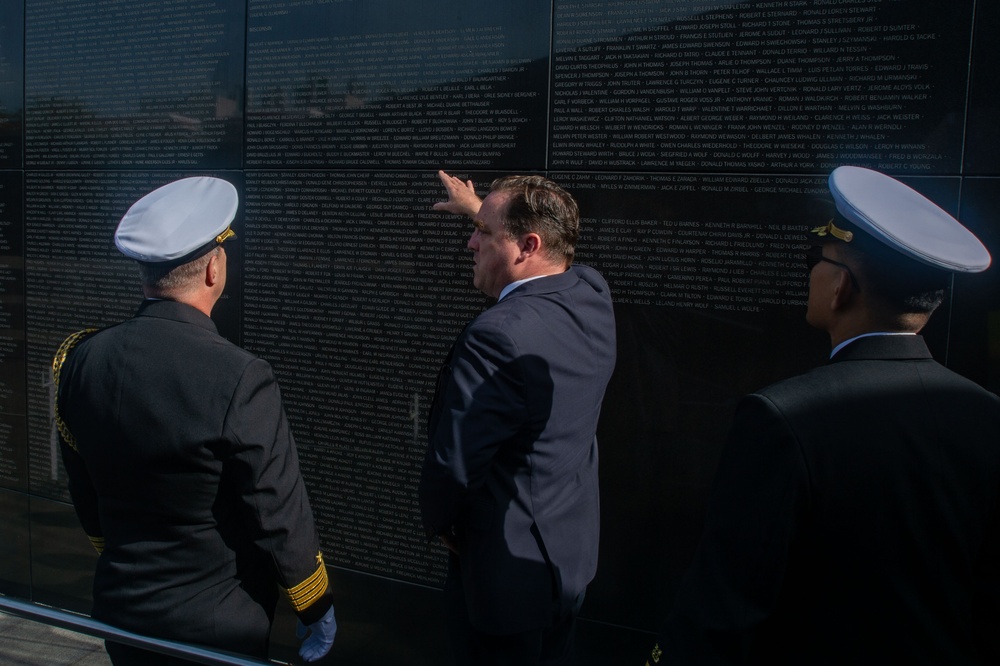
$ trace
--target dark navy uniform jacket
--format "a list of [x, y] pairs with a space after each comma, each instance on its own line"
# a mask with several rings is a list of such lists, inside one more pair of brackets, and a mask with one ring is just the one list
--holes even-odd
[[305, 624], [319, 619], [331, 605], [325, 566], [278, 386], [269, 365], [221, 337], [211, 319], [190, 306], [170, 301], [145, 301], [133, 319], [84, 338], [55, 358], [62, 451], [72, 497], [81, 524], [101, 551], [95, 575], [93, 617], [127, 630], [266, 657], [269, 630], [280, 585]]
[[661, 664], [1000, 664], [1000, 398], [935, 362], [919, 336], [881, 336], [857, 339], [838, 352], [829, 364], [744, 397], [714, 482], [703, 541], [660, 638]]
[[536, 279], [521, 285], [470, 323], [459, 337], [441, 374], [429, 421], [429, 446], [419, 489], [424, 526], [434, 535], [454, 529], [461, 549], [458, 566], [470, 621], [478, 630], [496, 634], [515, 633], [545, 627], [553, 621], [553, 613], [569, 612], [596, 572], [600, 521], [596, 430], [603, 396], [616, 360], [615, 320], [608, 285], [595, 270], [577, 265], [563, 273]]

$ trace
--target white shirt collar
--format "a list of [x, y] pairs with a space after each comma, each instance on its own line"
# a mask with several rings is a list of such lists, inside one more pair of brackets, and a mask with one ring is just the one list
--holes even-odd
[[871, 332], [856, 336], [842, 342], [833, 348], [830, 354], [830, 358], [832, 358], [843, 348], [852, 342], [861, 338], [867, 337], [878, 336], [901, 335], [916, 335], [916, 333], [910, 332]]
[[521, 285], [536, 279], [548, 276], [549, 275], [537, 275], [516, 281], [506, 286], [501, 292], [497, 301], [501, 300], [512, 291]]

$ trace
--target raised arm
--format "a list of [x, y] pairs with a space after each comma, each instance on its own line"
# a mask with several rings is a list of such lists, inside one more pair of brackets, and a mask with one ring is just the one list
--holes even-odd
[[434, 210], [463, 215], [473, 218], [478, 214], [482, 201], [476, 194], [472, 180], [465, 181], [449, 175], [443, 171], [438, 171], [438, 176], [445, 188], [448, 195], [448, 200], [433, 204]]

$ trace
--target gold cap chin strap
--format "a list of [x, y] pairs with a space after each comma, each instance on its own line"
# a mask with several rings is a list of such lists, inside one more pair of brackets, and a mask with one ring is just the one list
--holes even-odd
[[852, 241], [854, 236], [853, 232], [841, 229], [834, 225], [832, 217], [826, 225], [812, 229], [811, 232], [821, 237], [829, 235], [848, 243]]

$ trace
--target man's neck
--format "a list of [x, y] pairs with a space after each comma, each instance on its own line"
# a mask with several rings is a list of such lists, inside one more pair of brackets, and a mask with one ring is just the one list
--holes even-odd
[[144, 288], [144, 296], [151, 299], [168, 300], [184, 304], [192, 307], [210, 317], [215, 304], [217, 300], [211, 293], [206, 290], [185, 291], [181, 292], [153, 290]]
[[539, 278], [557, 274], [567, 271], [568, 267], [562, 264], [550, 263], [542, 263], [532, 266], [530, 270], [525, 270], [517, 274], [516, 279], [504, 287], [498, 296], [498, 300], [501, 299], [518, 286], [526, 282]]

